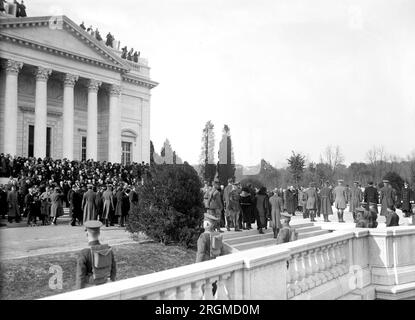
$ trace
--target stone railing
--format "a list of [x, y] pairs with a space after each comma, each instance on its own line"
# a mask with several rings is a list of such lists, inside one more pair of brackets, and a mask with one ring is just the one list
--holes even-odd
[[[258, 299], [276, 300], [299, 299], [375, 299], [378, 295], [384, 299], [393, 299], [397, 297], [408, 298], [415, 297], [415, 227], [398, 227], [385, 229], [355, 229], [351, 231], [339, 231], [280, 245], [249, 250], [227, 255], [214, 260], [173, 269], [84, 289], [46, 298], [62, 300], [71, 299], [148, 299], [154, 300], [175, 299], [209, 300]], [[215, 282], [218, 288], [214, 296], [212, 289]]]

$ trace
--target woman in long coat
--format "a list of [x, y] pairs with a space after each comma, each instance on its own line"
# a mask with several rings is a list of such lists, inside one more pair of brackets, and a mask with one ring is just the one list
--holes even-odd
[[309, 210], [311, 221], [311, 222], [315, 222], [315, 213], [316, 215], [318, 196], [317, 191], [314, 183], [311, 183], [310, 186], [305, 193], [306, 197], [306, 209]]
[[333, 215], [332, 207], [333, 203], [332, 191], [329, 187], [329, 183], [325, 182], [322, 189], [321, 190], [319, 195], [320, 201], [320, 211], [324, 218], [325, 223], [326, 222], [331, 222], [327, 219], [329, 215]]
[[259, 231], [260, 235], [264, 233], [263, 230], [267, 225], [267, 219], [269, 215], [269, 199], [265, 187], [261, 187], [256, 196], [256, 201], [257, 223], [257, 227]]
[[252, 202], [251, 195], [248, 188], [242, 188], [242, 191], [240, 195], [240, 203], [242, 211], [242, 215], [243, 229], [247, 230], [251, 229], [251, 223], [252, 219], [251, 215], [252, 211]]
[[103, 218], [107, 227], [110, 221], [111, 213], [114, 209], [113, 194], [112, 188], [111, 186], [107, 186], [107, 188], [102, 197], [103, 199]]
[[292, 186], [290, 188], [286, 190], [285, 194], [284, 205], [287, 212], [292, 215], [295, 215], [296, 206], [296, 196], [295, 191]]
[[83, 196], [82, 204], [83, 212], [83, 223], [90, 220], [96, 220], [96, 194], [93, 190], [93, 186], [89, 184], [88, 189], [88, 190]]
[[53, 220], [52, 224], [56, 226], [57, 218], [63, 215], [63, 194], [60, 189], [61, 188], [55, 188], [55, 191], [52, 193], [51, 198], [51, 216]]
[[50, 223], [51, 200], [50, 195], [51, 197], [50, 188], [48, 187], [46, 187], [45, 191], [41, 194], [40, 198], [41, 202], [41, 215], [42, 225], [46, 225]]
[[16, 186], [13, 185], [8, 193], [7, 197], [8, 209], [8, 220], [11, 224], [14, 218], [16, 222], [20, 221], [19, 209], [18, 200], [18, 194], [16, 190]]
[[122, 212], [123, 196], [124, 192], [122, 187], [119, 187], [116, 194], [115, 215], [118, 221], [118, 217], [120, 217], [122, 216]]
[[271, 207], [271, 219], [274, 236], [274, 238], [277, 238], [279, 230], [282, 228], [281, 219], [281, 214], [283, 211], [283, 203], [282, 198], [281, 198], [277, 189], [274, 190], [274, 195], [270, 198], [269, 202]]

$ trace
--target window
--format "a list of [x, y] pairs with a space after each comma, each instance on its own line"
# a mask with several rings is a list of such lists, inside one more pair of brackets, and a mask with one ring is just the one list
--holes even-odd
[[81, 139], [81, 161], [86, 161], [87, 142], [87, 138], [86, 136], [82, 136]]
[[[28, 157], [34, 157], [34, 138], [35, 126], [33, 125], [29, 125], [28, 136]], [[46, 132], [46, 157], [51, 157], [52, 139], [52, 129], [51, 127], [47, 127]]]
[[52, 129], [49, 127], [47, 127], [46, 136], [46, 157], [51, 157], [51, 152], [52, 134]]
[[128, 142], [122, 142], [122, 157], [121, 161], [123, 165], [127, 165], [131, 163], [131, 147], [132, 143]]
[[28, 136], [28, 157], [33, 157], [34, 155], [34, 125], [29, 125]]

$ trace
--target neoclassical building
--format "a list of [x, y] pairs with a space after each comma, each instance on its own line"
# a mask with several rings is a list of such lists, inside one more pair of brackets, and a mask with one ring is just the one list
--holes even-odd
[[75, 23], [65, 16], [58, 17], [30, 17], [24, 18], [0, 17], [0, 153], [24, 156], [63, 158], [74, 160], [93, 159], [99, 161], [124, 162], [150, 162], [150, 91], [158, 84], [151, 80], [147, 60], [140, 58], [136, 63], [121, 58], [121, 52], [109, 47], [86, 32]]

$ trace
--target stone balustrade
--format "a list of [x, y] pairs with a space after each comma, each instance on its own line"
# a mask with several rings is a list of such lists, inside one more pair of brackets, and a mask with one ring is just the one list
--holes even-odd
[[[402, 298], [415, 298], [415, 292], [415, 227], [397, 227], [384, 229], [357, 229], [346, 231], [339, 231], [280, 245], [249, 250], [228, 255], [209, 261], [97, 286], [50, 297], [45, 299], [119, 299], [180, 300], [184, 299], [199, 300], [267, 299], [272, 300], [305, 299], [375, 299], [378, 293], [382, 299], [396, 299], [396, 291]], [[215, 282], [217, 289], [214, 296], [212, 289]]]

